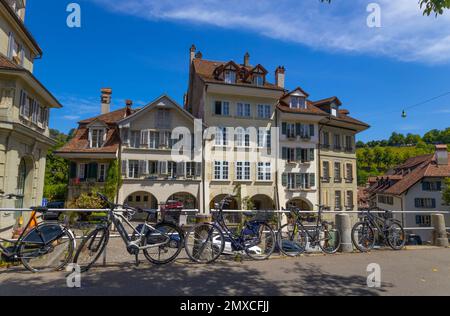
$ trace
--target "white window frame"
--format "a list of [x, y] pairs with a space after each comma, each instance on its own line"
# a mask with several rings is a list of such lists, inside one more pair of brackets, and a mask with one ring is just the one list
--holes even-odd
[[227, 161], [214, 161], [213, 170], [213, 177], [215, 181], [228, 181], [229, 179], [229, 162]]
[[128, 178], [131, 179], [139, 179], [139, 160], [128, 160]]
[[159, 143], [160, 139], [160, 132], [156, 131], [150, 131], [149, 134], [149, 148], [152, 149], [158, 149], [160, 145]]
[[271, 162], [258, 162], [257, 169], [257, 177], [258, 181], [272, 181]]
[[228, 84], [234, 84], [236, 83], [237, 75], [236, 71], [232, 70], [225, 70], [224, 73], [224, 82]]
[[[220, 116], [230, 116], [230, 103], [229, 101], [217, 100], [213, 102], [213, 115]], [[220, 102], [221, 109], [221, 113], [220, 114], [216, 113], [216, 103], [218, 103]]]
[[[101, 148], [104, 144], [106, 132], [107, 131], [103, 128], [90, 128], [89, 131], [90, 135], [89, 138], [90, 144], [90, 148]], [[96, 137], [94, 137], [94, 132], [98, 133], [97, 134]]]
[[103, 163], [100, 163], [98, 166], [98, 180], [100, 183], [102, 179], [103, 176], [103, 180], [102, 182], [104, 182], [106, 181], [107, 171], [107, 164]]
[[236, 115], [237, 117], [246, 118], [250, 118], [251, 116], [251, 104], [248, 103], [238, 102], [236, 108]]
[[235, 164], [235, 180], [238, 181], [250, 181], [251, 179], [251, 163], [248, 161], [237, 161]]
[[216, 129], [215, 142], [215, 146], [221, 146], [225, 147], [229, 145], [229, 142], [228, 131], [226, 127], [217, 127]]
[[78, 165], [78, 169], [77, 176], [78, 174], [78, 179], [85, 179], [87, 175], [85, 174], [86, 168], [86, 163], [79, 163]]

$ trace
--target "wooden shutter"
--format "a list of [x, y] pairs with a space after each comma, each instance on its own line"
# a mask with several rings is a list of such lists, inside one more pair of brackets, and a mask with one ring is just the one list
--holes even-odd
[[77, 177], [77, 164], [75, 162], [71, 162], [70, 165], [70, 178], [73, 179]]
[[313, 148], [309, 149], [309, 154], [308, 161], [314, 161], [315, 159], [315, 150], [316, 149]]
[[309, 183], [310, 187], [315, 187], [315, 175], [316, 174], [312, 173], [310, 174], [309, 175]]
[[295, 130], [296, 136], [301, 136], [302, 126], [302, 124], [298, 123], [296, 123], [295, 126]]
[[300, 148], [296, 148], [296, 152], [295, 159], [297, 161], [302, 161], [302, 149]]
[[311, 137], [315, 136], [315, 128], [314, 124], [311, 124], [309, 125], [310, 129], [310, 135]]
[[202, 163], [198, 162], [196, 162], [195, 165], [195, 175], [196, 177], [200, 177], [202, 173]]
[[287, 133], [287, 124], [288, 123], [284, 122], [282, 124], [282, 135], [286, 135]]
[[158, 164], [158, 168], [159, 174], [164, 175], [168, 174], [167, 173], [167, 161], [159, 161]]
[[185, 177], [185, 163], [183, 162], [178, 162], [177, 165], [177, 171], [176, 173], [177, 177]]
[[8, 56], [6, 57], [11, 58], [13, 57], [13, 50], [15, 45], [14, 44], [14, 37], [11, 31], [9, 34], [9, 39], [8, 43], [9, 45], [7, 54]]
[[282, 186], [287, 187], [288, 183], [288, 174], [284, 173], [282, 175]]
[[139, 160], [138, 175], [140, 176], [148, 174], [147, 169], [148, 165], [145, 160]]
[[87, 178], [92, 179], [97, 179], [98, 171], [98, 164], [96, 163], [90, 163], [88, 166], [88, 173]]
[[287, 160], [288, 158], [288, 148], [284, 147], [282, 149], [282, 160]]
[[123, 176], [127, 176], [128, 162], [127, 160], [122, 160], [121, 165], [121, 172]]

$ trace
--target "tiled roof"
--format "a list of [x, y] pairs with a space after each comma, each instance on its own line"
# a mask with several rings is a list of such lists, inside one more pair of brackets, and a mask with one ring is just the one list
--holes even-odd
[[23, 68], [19, 66], [11, 61], [6, 57], [4, 55], [0, 54], [0, 68], [13, 69], [21, 69]]
[[138, 110], [134, 109], [130, 109], [126, 107], [108, 113], [93, 117], [80, 121], [79, 124], [88, 124], [96, 120], [102, 121], [106, 124], [113, 124], [123, 119], [127, 116], [132, 114]]
[[277, 103], [277, 108], [283, 112], [290, 113], [310, 114], [326, 116], [329, 114], [325, 112], [314, 106], [311, 102], [307, 101], [306, 103], [307, 107], [307, 109], [302, 109], [296, 108], [298, 109], [291, 108], [288, 104], [283, 101], [279, 101], [278, 105]]
[[[137, 111], [137, 109], [131, 109], [127, 107], [118, 110], [80, 121], [79, 123], [79, 127], [76, 132], [74, 137], [63, 147], [56, 153], [116, 153], [119, 148], [120, 140], [119, 130], [116, 125], [118, 121], [122, 120], [127, 114], [127, 116]], [[99, 121], [109, 125], [109, 128], [106, 137], [106, 143], [100, 148], [89, 148], [89, 135], [87, 125], [94, 121]]]
[[[223, 66], [230, 62], [223, 62], [215, 61], [200, 59], [197, 58], [193, 60], [193, 64], [195, 72], [206, 82], [215, 83], [223, 83], [223, 80], [217, 79], [214, 74], [214, 72], [218, 67]], [[283, 91], [284, 89], [266, 81], [265, 85], [257, 88], [260, 88], [274, 89]], [[252, 83], [244, 81], [238, 76], [236, 85], [250, 86], [248, 87], [256, 87]], [[246, 66], [236, 64], [242, 71], [247, 73], [251, 71], [256, 67], [250, 66], [244, 67]]]
[[385, 175], [377, 178], [378, 181], [369, 188], [369, 192], [373, 194], [378, 193], [382, 193], [396, 195], [404, 194], [403, 193], [425, 177], [450, 177], [450, 159], [447, 165], [438, 165], [436, 161], [435, 155], [431, 154], [410, 158], [403, 164], [393, 169], [397, 173], [393, 175]]
[[75, 136], [63, 147], [56, 153], [116, 153], [119, 148], [120, 140], [119, 132], [117, 128], [113, 128], [109, 129], [107, 133], [105, 145], [100, 148], [89, 148], [89, 131], [85, 126], [80, 128], [75, 132]]

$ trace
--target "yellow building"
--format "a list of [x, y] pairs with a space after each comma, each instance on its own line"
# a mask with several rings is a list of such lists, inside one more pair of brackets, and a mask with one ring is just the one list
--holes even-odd
[[[35, 59], [42, 56], [42, 51], [24, 24], [26, 5], [26, 0], [0, 0], [0, 190], [9, 193], [25, 195], [25, 199], [16, 201], [8, 200], [0, 200], [0, 207], [27, 207], [41, 204], [43, 192], [46, 158], [47, 149], [55, 143], [49, 138], [49, 130], [48, 126], [50, 109], [62, 107], [55, 97], [33, 76], [33, 64]], [[15, 222], [14, 213], [4, 213], [0, 218], [0, 231], [8, 228]]]
[[320, 174], [320, 183], [319, 200], [321, 205], [332, 211], [357, 211], [357, 177], [355, 135], [369, 128], [367, 124], [350, 117], [348, 111], [340, 108], [342, 104], [338, 98], [333, 97], [326, 99], [314, 102], [316, 107], [327, 113], [327, 117], [320, 122], [320, 143], [319, 156], [320, 166], [319, 170]]

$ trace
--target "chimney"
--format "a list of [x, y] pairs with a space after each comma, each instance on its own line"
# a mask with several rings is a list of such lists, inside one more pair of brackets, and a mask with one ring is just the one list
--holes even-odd
[[443, 144], [441, 145], [436, 145], [435, 154], [436, 160], [438, 165], [443, 165], [447, 166], [449, 162], [449, 156], [448, 152], [447, 145]]
[[284, 66], [280, 66], [276, 69], [275, 74], [275, 84], [279, 87], [284, 89], [285, 87], [285, 70]]
[[127, 117], [132, 114], [131, 108], [133, 103], [132, 100], [127, 99], [125, 102], [126, 104], [126, 108], [125, 117]]
[[244, 66], [246, 67], [250, 66], [250, 56], [248, 52], [244, 55]]
[[195, 57], [196, 53], [196, 46], [193, 44], [190, 49], [190, 63], [191, 65]]
[[112, 89], [108, 88], [102, 88], [101, 91], [101, 114], [105, 114], [110, 112], [111, 97], [112, 93]]
[[202, 51], [201, 53], [200, 51], [196, 53], [195, 56], [196, 59], [202, 59], [203, 56]]

